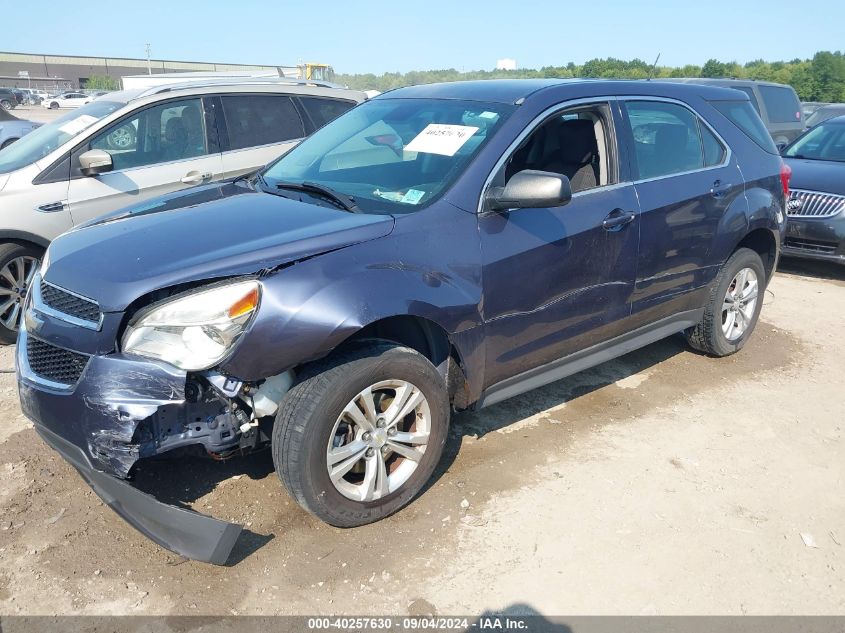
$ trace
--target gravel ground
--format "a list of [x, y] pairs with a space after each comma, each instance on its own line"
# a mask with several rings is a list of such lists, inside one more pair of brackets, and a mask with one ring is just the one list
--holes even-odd
[[[791, 264], [773, 280], [756, 334], [741, 354], [714, 360], [689, 351], [679, 338], [671, 338], [579, 375], [479, 412], [455, 415], [446, 457], [433, 485], [407, 509], [378, 524], [351, 530], [329, 528], [302, 512], [281, 488], [267, 453], [225, 463], [189, 460], [148, 465], [138, 475], [139, 487], [167, 488], [166, 498], [219, 517], [245, 522], [253, 536], [240, 544], [228, 568], [186, 561], [144, 539], [103, 505], [69, 466], [41, 442], [19, 411], [13, 374], [0, 374], [0, 446], [0, 614], [369, 614], [478, 613], [486, 609], [554, 614], [845, 614], [845, 447], [843, 441], [845, 269]], [[13, 367], [12, 350], [0, 349], [0, 370]]]

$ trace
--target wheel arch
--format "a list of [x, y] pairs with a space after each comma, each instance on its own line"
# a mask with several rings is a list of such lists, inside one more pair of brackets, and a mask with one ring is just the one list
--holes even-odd
[[468, 384], [466, 376], [466, 368], [460, 349], [444, 327], [429, 318], [407, 314], [398, 314], [391, 316], [380, 318], [362, 327], [337, 346], [334, 351], [370, 340], [390, 341], [411, 348], [423, 355], [435, 366], [446, 382], [451, 403], [460, 408], [468, 407]]
[[49, 240], [29, 232], [13, 230], [0, 231], [0, 243], [15, 243], [27, 246], [33, 246], [45, 250], [49, 245]]
[[739, 248], [748, 248], [753, 251], [757, 252], [763, 262], [766, 275], [766, 282], [769, 282], [775, 269], [779, 253], [778, 242], [772, 230], [768, 228], [758, 227], [748, 232], [738, 243], [735, 247], [732, 252], [736, 252]]

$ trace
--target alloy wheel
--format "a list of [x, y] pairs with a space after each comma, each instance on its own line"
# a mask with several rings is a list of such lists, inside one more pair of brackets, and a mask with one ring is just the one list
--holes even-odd
[[8, 329], [18, 331], [21, 321], [26, 294], [39, 265], [39, 260], [30, 256], [21, 256], [9, 260], [0, 270], [0, 323]]
[[759, 286], [757, 275], [752, 268], [743, 268], [735, 276], [728, 287], [722, 308], [722, 330], [728, 341], [735, 341], [742, 337], [749, 327], [753, 318], [758, 300]]
[[429, 404], [421, 390], [409, 382], [401, 380], [385, 380], [367, 387], [348, 403], [337, 419], [330, 435], [326, 452], [326, 464], [331, 482], [341, 494], [352, 500], [366, 502], [381, 499], [394, 492], [407, 482], [416, 469], [427, 447], [431, 431], [431, 413]]

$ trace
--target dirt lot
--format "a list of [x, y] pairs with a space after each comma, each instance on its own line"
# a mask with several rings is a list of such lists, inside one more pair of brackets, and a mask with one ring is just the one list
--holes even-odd
[[[222, 518], [244, 521], [253, 535], [240, 545], [229, 568], [181, 560], [144, 539], [103, 505], [69, 466], [45, 446], [19, 412], [13, 374], [0, 375], [0, 409], [6, 413], [0, 435], [0, 614], [130, 613], [135, 614], [325, 613], [364, 614], [476, 613], [486, 609], [551, 614], [762, 614], [845, 614], [845, 465], [843, 385], [845, 378], [845, 269], [795, 265], [773, 281], [755, 337], [741, 354], [727, 359], [710, 359], [688, 351], [680, 339], [669, 339], [580, 375], [480, 412], [456, 415], [444, 465], [430, 489], [406, 510], [376, 525], [347, 531], [326, 527], [299, 510], [282, 489], [267, 453], [225, 464], [197, 460], [148, 466], [138, 475], [141, 487], [169, 486], [168, 498]], [[11, 349], [0, 350], [0, 369], [13, 368]]]

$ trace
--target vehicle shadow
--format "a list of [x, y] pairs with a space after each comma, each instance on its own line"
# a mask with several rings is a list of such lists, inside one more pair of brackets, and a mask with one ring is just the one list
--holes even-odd
[[777, 272], [798, 275], [815, 277], [820, 279], [845, 282], [845, 266], [831, 262], [820, 261], [786, 257], [782, 257], [779, 262]]
[[[593, 368], [479, 411], [458, 412], [452, 416], [452, 427], [440, 462], [421, 494], [430, 488], [447, 472], [458, 456], [464, 435], [478, 437], [507, 427], [526, 418], [581, 397], [645, 370], [689, 349], [682, 337], [676, 335]], [[203, 456], [186, 455], [141, 461], [137, 467], [132, 485], [165, 503], [205, 513], [205, 508], [193, 506], [197, 501], [231, 478], [247, 476], [252, 480], [263, 480], [269, 476], [276, 477], [270, 450], [265, 449], [254, 453], [224, 461], [216, 461]], [[230, 559], [230, 564], [236, 563], [261, 547], [273, 538], [244, 530]]]

